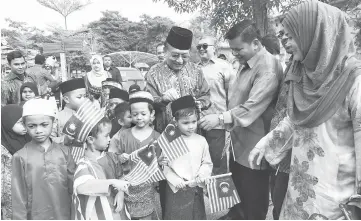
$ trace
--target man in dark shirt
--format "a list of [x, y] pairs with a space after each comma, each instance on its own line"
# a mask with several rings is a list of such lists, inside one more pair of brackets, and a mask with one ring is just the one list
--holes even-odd
[[24, 55], [19, 51], [11, 51], [7, 56], [8, 63], [11, 68], [11, 72], [6, 76], [2, 77], [1, 86], [1, 102], [2, 106], [9, 104], [19, 104], [21, 99], [20, 98], [20, 88], [23, 83], [28, 82], [32, 82], [37, 84], [37, 78], [34, 76], [25, 72], [27, 64]]
[[120, 83], [122, 82], [122, 78], [120, 72], [116, 67], [112, 67], [112, 60], [110, 56], [109, 55], [105, 55], [103, 58], [104, 68], [104, 70], [110, 73], [113, 79]]

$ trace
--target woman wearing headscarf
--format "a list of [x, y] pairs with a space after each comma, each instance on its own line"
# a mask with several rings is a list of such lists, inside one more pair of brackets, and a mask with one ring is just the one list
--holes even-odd
[[102, 82], [106, 80], [107, 78], [111, 78], [110, 74], [104, 70], [103, 61], [101, 56], [99, 55], [93, 55], [90, 60], [90, 63], [92, 67], [92, 70], [85, 75], [85, 82], [87, 91], [90, 99], [95, 102], [96, 101], [99, 103], [96, 105], [100, 107], [102, 90]]
[[23, 108], [16, 104], [12, 104], [2, 107], [1, 112], [1, 170], [2, 174], [1, 183], [1, 219], [12, 219], [11, 192], [11, 167], [12, 155], [24, 146], [28, 142], [30, 141], [30, 137], [26, 134], [26, 130], [22, 123], [22, 112]]
[[286, 81], [290, 85], [287, 104], [288, 116], [278, 124], [278, 126], [261, 140], [250, 154], [249, 159], [251, 168], [256, 157], [258, 165], [264, 156], [271, 165], [277, 165], [286, 155], [288, 150], [292, 148], [292, 155], [288, 188], [279, 219], [337, 219], [344, 218], [342, 212], [339, 207], [341, 203], [346, 203], [352, 195], [361, 193], [361, 65], [359, 61], [352, 57], [353, 46], [351, 33], [344, 14], [339, 9], [315, 0], [308, 0], [291, 9], [283, 21], [285, 32], [288, 38], [287, 47], [291, 48], [293, 56], [293, 62], [286, 75]]
[[20, 88], [20, 105], [22, 106], [25, 102], [38, 96], [39, 96], [39, 92], [36, 84], [32, 82], [25, 82]]

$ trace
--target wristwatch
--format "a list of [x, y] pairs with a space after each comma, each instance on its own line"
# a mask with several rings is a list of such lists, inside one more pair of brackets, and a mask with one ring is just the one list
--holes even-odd
[[223, 126], [224, 124], [224, 118], [223, 114], [219, 114], [218, 117], [219, 121], [219, 125]]

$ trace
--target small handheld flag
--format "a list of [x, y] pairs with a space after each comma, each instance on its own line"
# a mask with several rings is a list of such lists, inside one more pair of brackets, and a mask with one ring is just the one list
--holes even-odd
[[224, 174], [223, 176], [221, 175], [215, 176], [210, 178], [210, 181], [208, 185], [207, 184], [207, 189], [209, 197], [209, 201], [211, 210], [211, 214], [216, 212], [225, 210], [231, 207], [236, 204], [240, 203], [240, 200], [236, 189], [230, 174]]

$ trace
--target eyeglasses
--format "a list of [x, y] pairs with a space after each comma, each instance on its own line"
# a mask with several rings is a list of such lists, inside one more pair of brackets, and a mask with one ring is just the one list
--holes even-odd
[[208, 46], [212, 46], [214, 45], [202, 44], [201, 45], [197, 45], [196, 47], [199, 51], [202, 47], [205, 51], [208, 47]]

